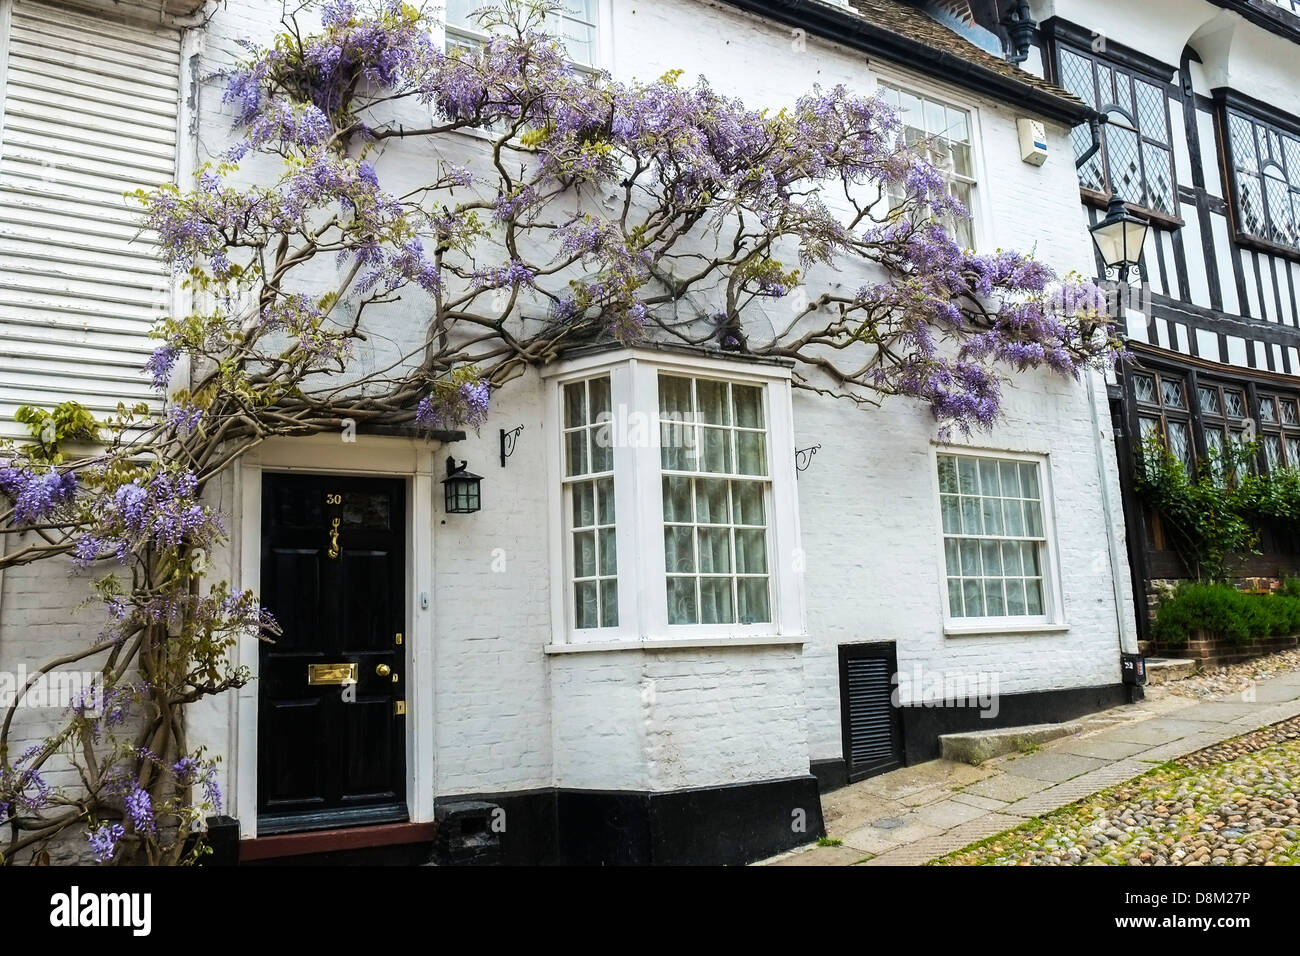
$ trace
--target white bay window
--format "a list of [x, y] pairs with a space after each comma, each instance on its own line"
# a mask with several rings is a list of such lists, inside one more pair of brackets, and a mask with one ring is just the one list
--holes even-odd
[[619, 348], [569, 361], [551, 374], [556, 527], [560, 529], [554, 573], [556, 643], [798, 639], [803, 630], [789, 372], [782, 366]]

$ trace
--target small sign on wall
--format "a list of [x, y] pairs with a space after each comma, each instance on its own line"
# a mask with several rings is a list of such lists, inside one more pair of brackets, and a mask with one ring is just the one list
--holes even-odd
[[1028, 118], [1018, 118], [1017, 125], [1022, 161], [1037, 166], [1043, 165], [1046, 160], [1048, 151], [1045, 125], [1040, 121]]

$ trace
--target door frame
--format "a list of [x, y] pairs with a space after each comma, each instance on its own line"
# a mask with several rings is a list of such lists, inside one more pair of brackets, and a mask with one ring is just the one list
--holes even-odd
[[[442, 443], [412, 438], [354, 435], [355, 441], [344, 441], [337, 432], [303, 438], [271, 439], [244, 457], [234, 468], [231, 496], [235, 518], [230, 549], [232, 587], [260, 592], [262, 545], [262, 472], [404, 478], [406, 486], [405, 574], [406, 773], [406, 800], [411, 823], [433, 821], [435, 740], [434, 713], [434, 636], [433, 617], [435, 461]], [[258, 684], [260, 642], [254, 636], [244, 636], [237, 646], [237, 663], [254, 675], [231, 704], [228, 743], [230, 814], [239, 820], [241, 840], [257, 837]]]

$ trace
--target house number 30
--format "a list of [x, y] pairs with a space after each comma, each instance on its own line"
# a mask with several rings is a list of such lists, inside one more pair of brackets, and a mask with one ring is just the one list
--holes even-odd
[[327, 494], [327, 504], [336, 505], [341, 503], [341, 495], [336, 493]]

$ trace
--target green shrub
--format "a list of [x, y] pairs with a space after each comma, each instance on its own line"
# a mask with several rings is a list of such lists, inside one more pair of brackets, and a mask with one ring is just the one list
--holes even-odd
[[1244, 593], [1228, 585], [1188, 582], [1181, 585], [1157, 609], [1152, 635], [1158, 640], [1177, 645], [1185, 643], [1191, 635], [1199, 631], [1213, 637], [1226, 639], [1234, 643], [1248, 643], [1274, 636], [1300, 633], [1300, 581], [1293, 579], [1285, 582], [1282, 593], [1261, 595]]

